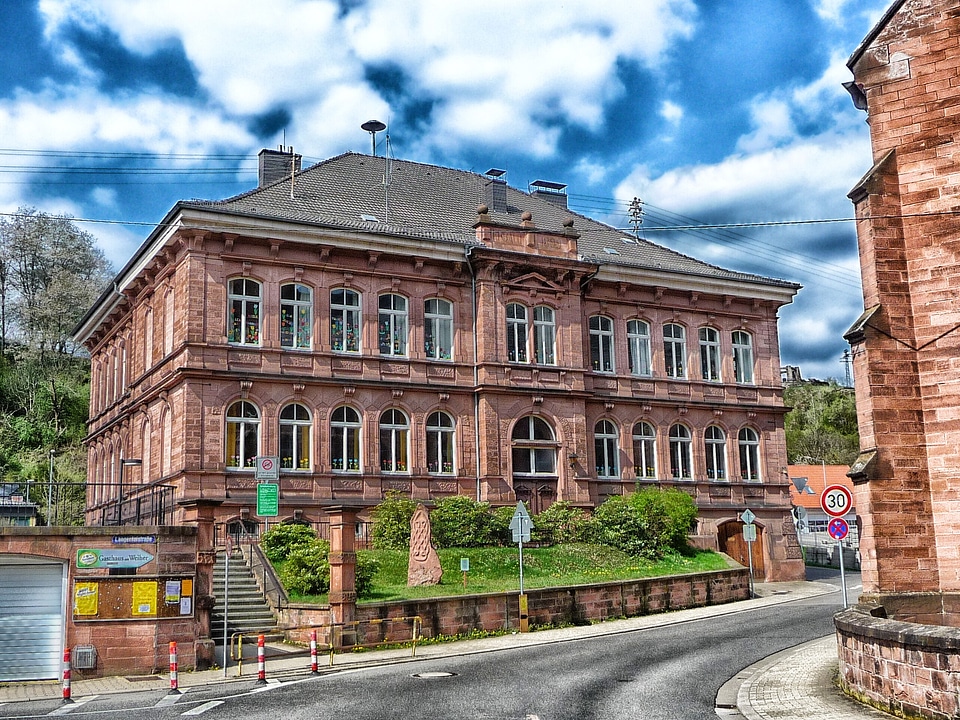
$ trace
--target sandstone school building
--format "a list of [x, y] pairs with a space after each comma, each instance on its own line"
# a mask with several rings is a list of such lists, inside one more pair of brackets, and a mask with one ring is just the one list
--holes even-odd
[[535, 181], [526, 192], [508, 185], [501, 170], [485, 174], [348, 152], [301, 170], [300, 157], [285, 148], [261, 151], [259, 187], [221, 202], [181, 201], [171, 209], [83, 320], [75, 335], [93, 357], [87, 519], [91, 525], [148, 522], [191, 498], [219, 501], [217, 523], [256, 531], [257, 457], [273, 457], [279, 465], [279, 521], [320, 522], [330, 505], [373, 506], [390, 490], [427, 502], [458, 492], [498, 506], [525, 501], [533, 514], [562, 499], [588, 509], [639, 486], [677, 487], [691, 494], [700, 508], [696, 540], [746, 560], [739, 513], [748, 508], [756, 514], [760, 540], [752, 544], [758, 577], [782, 580], [803, 577], [803, 566], [790, 513], [777, 326], [777, 309], [791, 301], [799, 285], [713, 267], [569, 211], [563, 184]]

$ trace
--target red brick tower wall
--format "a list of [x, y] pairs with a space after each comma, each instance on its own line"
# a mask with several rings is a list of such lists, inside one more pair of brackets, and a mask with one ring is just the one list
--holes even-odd
[[851, 60], [850, 67], [867, 100], [874, 167], [850, 194], [856, 206], [865, 307], [880, 306], [865, 326], [862, 343], [854, 338], [855, 374], [862, 449], [877, 448], [877, 461], [855, 488], [855, 503], [862, 516], [861, 548], [865, 591], [906, 592], [960, 589], [960, 432], [960, 215], [960, 174], [956, 144], [960, 121], [960, 1], [908, 0], [895, 10]]

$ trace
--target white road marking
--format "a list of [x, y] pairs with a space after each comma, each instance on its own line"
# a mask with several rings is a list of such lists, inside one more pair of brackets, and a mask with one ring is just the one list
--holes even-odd
[[192, 716], [202, 714], [225, 703], [223, 701], [210, 701], [183, 713], [182, 716]]
[[73, 712], [87, 703], [98, 697], [98, 695], [91, 695], [89, 696], [85, 696], [76, 700], [72, 703], [64, 705], [47, 714], [50, 716], [64, 715]]
[[179, 701], [188, 690], [183, 690], [179, 693], [170, 693], [164, 696], [154, 707], [158, 708], [171, 706]]

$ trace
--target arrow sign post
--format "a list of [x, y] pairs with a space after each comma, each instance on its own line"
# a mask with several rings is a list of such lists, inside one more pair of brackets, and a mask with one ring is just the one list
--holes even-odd
[[753, 543], [756, 539], [756, 527], [753, 523], [757, 516], [749, 509], [745, 509], [740, 516], [740, 520], [744, 523], [743, 530], [744, 539], [747, 544], [750, 586], [750, 596], [753, 597], [754, 593], [754, 574], [752, 558], [752, 551]]
[[530, 542], [532, 525], [532, 520], [522, 501], [518, 501], [516, 509], [509, 526], [512, 532], [514, 542], [518, 542], [519, 554], [519, 579], [520, 585], [519, 606], [520, 632], [528, 632], [527, 598], [524, 593], [523, 578], [523, 542]]

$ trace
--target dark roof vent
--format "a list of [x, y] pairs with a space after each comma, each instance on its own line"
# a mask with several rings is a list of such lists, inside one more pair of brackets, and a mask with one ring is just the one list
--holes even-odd
[[484, 202], [488, 207], [490, 211], [504, 213], [508, 212], [507, 197], [507, 183], [505, 177], [507, 171], [499, 169], [493, 168], [485, 173], [487, 180], [484, 186]]
[[567, 208], [568, 204], [566, 190], [566, 184], [542, 180], [536, 180], [530, 184], [531, 191], [531, 195], [545, 200], [563, 208]]
[[283, 179], [290, 178], [292, 174], [301, 171], [302, 154], [294, 154], [292, 146], [288, 148], [281, 146], [278, 150], [262, 149], [258, 156], [258, 187], [261, 188]]

